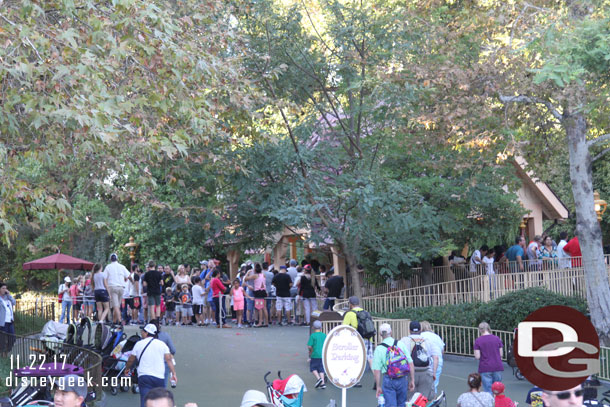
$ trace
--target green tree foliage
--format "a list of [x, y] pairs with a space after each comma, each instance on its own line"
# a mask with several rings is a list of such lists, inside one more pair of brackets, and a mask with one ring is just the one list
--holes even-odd
[[229, 150], [234, 136], [227, 125], [250, 104], [249, 84], [241, 75], [241, 68], [228, 50], [238, 54], [240, 44], [230, 21], [231, 4], [216, 0], [175, 2], [122, 0], [113, 2], [79, 1], [9, 1], [3, 2], [0, 12], [0, 104], [0, 231], [6, 244], [17, 235], [20, 223], [35, 229], [49, 224], [73, 221], [76, 217], [73, 211], [76, 197], [81, 194], [93, 198], [105, 194], [122, 201], [131, 200], [166, 208], [168, 203], [158, 202], [150, 192], [156, 187], [153, 171], [160, 166], [166, 170], [166, 181], [180, 185], [191, 164], [220, 164], [223, 152]]
[[[233, 202], [237, 195], [245, 203], [264, 202], [261, 217], [294, 226], [309, 227], [312, 231], [311, 240], [318, 243], [332, 241], [340, 248], [352, 270], [360, 262], [367, 262], [386, 277], [398, 272], [403, 267], [444, 254], [467, 241], [489, 238], [499, 239], [514, 230], [520, 214], [514, 196], [503, 192], [502, 186], [514, 187], [514, 182], [506, 168], [496, 165], [496, 146], [457, 144], [430, 120], [431, 106], [445, 90], [429, 88], [416, 82], [421, 70], [417, 66], [429, 39], [410, 23], [411, 6], [391, 1], [359, 2], [332, 1], [281, 3], [269, 1], [255, 3], [245, 10], [240, 22], [253, 52], [248, 62], [255, 79], [262, 84], [268, 98], [266, 105], [260, 107], [259, 131], [272, 134], [275, 144], [263, 142], [254, 155], [249, 147], [242, 149], [251, 186], [238, 183], [241, 188], [225, 195]], [[487, 222], [486, 228], [480, 226], [482, 218]]]

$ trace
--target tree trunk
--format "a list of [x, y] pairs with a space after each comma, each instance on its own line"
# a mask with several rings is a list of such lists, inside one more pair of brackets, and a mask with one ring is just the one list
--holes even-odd
[[351, 250], [342, 240], [339, 245], [343, 255], [345, 256], [346, 264], [350, 271], [351, 282], [354, 295], [361, 299], [363, 295], [362, 288], [358, 271], [357, 266], [358, 262], [353, 250]]
[[575, 203], [576, 223], [576, 231], [582, 252], [587, 290], [587, 299], [592, 321], [599, 335], [601, 344], [610, 347], [610, 290], [603, 252], [601, 229], [594, 208], [591, 160], [586, 140], [587, 126], [584, 115], [580, 112], [564, 114], [564, 123], [569, 149], [570, 173], [571, 185]]

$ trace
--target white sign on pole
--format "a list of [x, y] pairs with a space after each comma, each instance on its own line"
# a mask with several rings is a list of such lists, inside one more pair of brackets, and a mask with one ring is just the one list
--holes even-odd
[[366, 366], [366, 350], [363, 339], [354, 327], [346, 325], [340, 325], [331, 330], [328, 334], [324, 343], [323, 350], [323, 361], [324, 369], [329, 381], [337, 387], [344, 389], [351, 388], [360, 381], [364, 373]]

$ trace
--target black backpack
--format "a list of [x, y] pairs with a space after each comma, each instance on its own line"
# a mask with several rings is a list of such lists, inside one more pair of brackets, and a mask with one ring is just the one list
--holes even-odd
[[411, 356], [413, 361], [414, 367], [421, 368], [428, 367], [430, 363], [430, 358], [428, 353], [426, 349], [422, 345], [425, 340], [415, 339], [411, 338], [414, 344], [413, 348], [411, 352]]
[[375, 326], [371, 316], [367, 311], [361, 310], [363, 311], [350, 311], [355, 313], [357, 317], [357, 321], [358, 325], [357, 330], [361, 336], [365, 339], [369, 339], [375, 336], [376, 332]]

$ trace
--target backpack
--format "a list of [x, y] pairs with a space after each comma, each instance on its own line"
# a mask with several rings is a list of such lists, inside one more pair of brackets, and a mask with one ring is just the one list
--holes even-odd
[[398, 347], [398, 341], [394, 339], [394, 344], [390, 346], [382, 342], [381, 345], [387, 348], [386, 358], [387, 368], [387, 374], [391, 379], [400, 378], [405, 376], [410, 372], [410, 367], [407, 358], [402, 349]]
[[411, 354], [414, 366], [420, 368], [424, 367], [428, 367], [430, 363], [430, 358], [427, 350], [422, 346], [424, 339], [415, 339], [411, 338], [414, 344]]
[[355, 313], [357, 317], [357, 324], [358, 322], [357, 330], [360, 335], [365, 339], [369, 339], [375, 336], [376, 332], [375, 326], [371, 316], [367, 311], [361, 310], [363, 311], [350, 311]]

